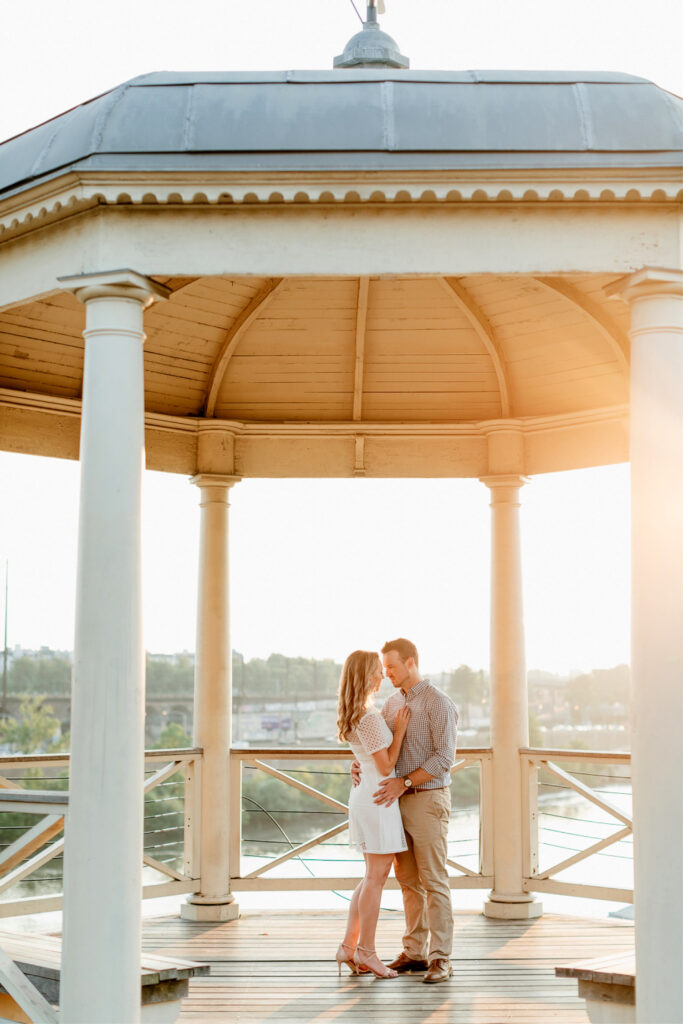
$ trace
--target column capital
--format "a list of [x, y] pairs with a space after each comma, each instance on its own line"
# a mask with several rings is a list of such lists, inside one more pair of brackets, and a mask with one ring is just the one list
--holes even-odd
[[72, 292], [81, 302], [85, 303], [92, 299], [101, 298], [128, 298], [140, 302], [144, 309], [157, 301], [164, 300], [171, 294], [170, 289], [130, 269], [120, 269], [101, 272], [59, 277], [58, 279], [64, 290]]
[[496, 421], [486, 421], [478, 426], [485, 435], [487, 444], [487, 472], [484, 479], [522, 475], [525, 469], [525, 439], [521, 421], [509, 418]]
[[683, 295], [683, 270], [677, 269], [650, 267], [645, 267], [633, 274], [623, 277], [609, 285], [605, 290], [607, 296], [620, 298], [629, 303], [638, 299], [655, 295]]
[[200, 473], [190, 478], [190, 483], [199, 487], [202, 489], [214, 487], [219, 488], [230, 488], [241, 481], [243, 477], [232, 475], [225, 475]]
[[530, 482], [530, 477], [519, 474], [497, 474], [493, 475], [479, 476], [479, 480], [491, 489], [498, 487], [504, 487], [508, 488], [513, 487], [518, 488]]

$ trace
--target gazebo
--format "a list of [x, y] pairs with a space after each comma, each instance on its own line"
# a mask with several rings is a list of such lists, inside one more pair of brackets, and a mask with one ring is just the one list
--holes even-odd
[[414, 72], [379, 26], [371, 3], [366, 24], [329, 71], [149, 74], [132, 80], [0, 145], [0, 440], [5, 450], [82, 460], [78, 584], [72, 715], [72, 765], [65, 866], [63, 1014], [67, 1021], [135, 1020], [138, 1013], [144, 688], [140, 598], [140, 491], [142, 466], [190, 476], [200, 492], [201, 541], [194, 736], [202, 752], [201, 872], [184, 912], [194, 920], [228, 920], [237, 913], [230, 887], [229, 760], [231, 695], [228, 596], [228, 510], [230, 489], [242, 479], [258, 477], [474, 477], [490, 488], [492, 514], [492, 888], [484, 911], [492, 917], [529, 918], [542, 912], [524, 875], [523, 790], [519, 751], [528, 745], [519, 519], [521, 490], [528, 476], [631, 460], [633, 499], [633, 763], [638, 1021], [683, 1020], [683, 747], [683, 101], [646, 80], [614, 72]]

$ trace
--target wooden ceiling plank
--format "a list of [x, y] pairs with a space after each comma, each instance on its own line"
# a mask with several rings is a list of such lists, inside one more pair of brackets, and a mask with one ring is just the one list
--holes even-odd
[[80, 395], [81, 382], [80, 378], [63, 376], [58, 379], [54, 374], [38, 373], [27, 375], [19, 372], [23, 367], [15, 368], [10, 366], [2, 369], [0, 373], [0, 387], [9, 388], [20, 392], [33, 391], [50, 394], [54, 391], [59, 394], [64, 393], [75, 396]]
[[272, 300], [284, 282], [285, 278], [271, 278], [256, 294], [243, 309], [234, 322], [226, 335], [221, 349], [212, 368], [206, 393], [205, 410], [205, 416], [213, 418], [219, 390], [232, 357], [242, 337], [252, 322], [267, 306]]
[[507, 419], [511, 414], [510, 389], [506, 365], [492, 327], [478, 306], [463, 285], [454, 278], [444, 276], [441, 280], [445, 289], [449, 290], [458, 306], [468, 319], [484, 345], [492, 360], [498, 382], [500, 394], [501, 416]]
[[607, 316], [597, 303], [562, 278], [537, 276], [536, 280], [550, 290], [562, 296], [580, 310], [592, 322], [609, 345], [612, 352], [616, 357], [623, 372], [629, 374], [630, 358], [630, 342], [627, 334]]
[[[6, 335], [0, 335], [0, 358], [18, 357], [28, 366], [32, 366], [41, 364], [55, 368], [55, 350], [57, 346], [36, 345], [28, 339], [21, 337], [14, 337]], [[82, 347], [60, 345], [57, 366], [68, 365], [79, 366], [82, 370], [84, 356]]]
[[356, 315], [353, 407], [352, 417], [355, 422], [361, 421], [362, 410], [366, 327], [368, 307], [369, 283], [369, 277], [359, 277], [358, 284]]

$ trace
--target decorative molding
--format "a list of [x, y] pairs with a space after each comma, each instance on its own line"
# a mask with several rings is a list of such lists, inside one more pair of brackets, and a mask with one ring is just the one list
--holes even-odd
[[492, 489], [499, 487], [510, 488], [519, 488], [530, 482], [530, 478], [526, 475], [514, 473], [506, 474], [489, 474], [479, 477], [480, 482]]
[[619, 298], [628, 303], [638, 298], [653, 295], [683, 295], [683, 269], [677, 268], [665, 268], [646, 266], [635, 273], [618, 279], [608, 286], [605, 291], [610, 298]]
[[207, 388], [205, 404], [205, 417], [213, 417], [219, 390], [228, 368], [230, 362], [244, 334], [253, 321], [269, 304], [284, 281], [284, 278], [273, 278], [268, 281], [250, 301], [239, 314], [226, 334], [222, 347], [215, 361], [211, 371]]
[[229, 489], [237, 483], [241, 482], [242, 477], [233, 475], [227, 475], [204, 473], [200, 473], [190, 478], [190, 484], [195, 485], [201, 488], [224, 488]]
[[485, 347], [492, 361], [496, 375], [500, 394], [501, 414], [504, 418], [508, 418], [511, 414], [510, 386], [505, 361], [499, 346], [493, 329], [488, 320], [463, 285], [454, 278], [448, 277], [443, 277], [439, 279], [456, 303], [458, 307], [467, 318]]
[[[323, 437], [347, 436], [356, 439], [379, 437], [459, 437], [486, 436], [496, 429], [520, 431], [525, 434], [536, 434], [612, 422], [626, 422], [630, 416], [627, 403], [590, 410], [553, 415], [454, 423], [328, 422], [322, 423], [300, 422], [262, 422], [184, 417], [178, 417], [146, 411], [145, 424], [147, 428], [175, 433], [194, 434], [205, 431], [224, 432], [236, 437], [300, 438], [308, 436]], [[81, 412], [80, 400], [0, 388], [0, 407], [28, 409], [49, 414], [79, 417]]]
[[58, 277], [57, 279], [64, 290], [73, 293], [84, 304], [90, 299], [107, 297], [132, 298], [140, 302], [145, 308], [158, 301], [167, 299], [170, 294], [170, 289], [128, 268]]
[[356, 316], [355, 351], [353, 410], [352, 417], [354, 421], [360, 421], [362, 412], [366, 323], [367, 318], [369, 287], [369, 280], [367, 276], [359, 277]]
[[236, 205], [366, 204], [379, 205], [479, 203], [520, 204], [588, 203], [592, 204], [683, 203], [683, 187], [678, 169], [644, 169], [628, 170], [561, 169], [556, 171], [486, 171], [418, 172], [362, 172], [299, 173], [175, 172], [126, 172], [115, 176], [110, 172], [71, 172], [0, 200], [0, 237], [2, 241], [99, 206], [120, 205], [152, 207], [215, 206], [224, 208]]
[[599, 331], [608, 343], [613, 354], [620, 364], [622, 370], [628, 375], [630, 363], [630, 341], [627, 334], [621, 330], [619, 326], [612, 321], [597, 304], [563, 279], [558, 277], [536, 276], [534, 279], [550, 290], [562, 296], [575, 306], [580, 309]]
[[354, 476], [361, 477], [365, 475], [365, 437], [361, 435], [355, 437], [355, 451], [354, 472]]

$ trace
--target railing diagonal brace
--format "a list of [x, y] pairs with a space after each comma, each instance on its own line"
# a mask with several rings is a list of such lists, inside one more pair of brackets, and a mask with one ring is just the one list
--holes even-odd
[[467, 758], [463, 758], [455, 761], [450, 770], [451, 775], [468, 767], [475, 766], [480, 762]]
[[597, 853], [631, 834], [631, 827], [626, 827], [613, 834], [557, 864], [539, 873], [536, 877], [541, 880], [549, 879], [552, 876]]
[[564, 782], [572, 789], [582, 795], [588, 800], [631, 828], [632, 824], [631, 818], [611, 803], [599, 796], [587, 786], [549, 761], [543, 760], [542, 764], [549, 772]]
[[48, 815], [24, 833], [1, 853], [0, 860], [0, 876], [5, 874], [43, 846], [61, 832], [64, 828], [64, 817], [57, 815]]
[[348, 805], [334, 799], [314, 788], [293, 778], [285, 773], [259, 760], [245, 760], [245, 763], [249, 764], [297, 789], [302, 791], [331, 806], [345, 814], [348, 814]]
[[3, 776], [0, 776], [0, 788], [9, 789], [13, 789], [22, 788], [17, 785], [16, 780], [9, 780]]
[[27, 861], [20, 867], [16, 868], [3, 877], [0, 881], [0, 893], [1, 893], [64, 851], [64, 839], [60, 839], [47, 849], [42, 851]]
[[180, 770], [183, 766], [183, 762], [175, 761], [170, 764], [165, 766], [145, 781], [144, 786], [144, 793], [146, 794], [168, 778]]
[[273, 860], [244, 876], [246, 878], [256, 878], [285, 862], [300, 855], [300, 854], [345, 830], [348, 826], [348, 820], [318, 835], [313, 838], [289, 851], [285, 854]]
[[448, 858], [447, 859], [446, 863], [451, 867], [470, 877], [479, 877], [479, 873], [471, 870], [458, 862]]
[[182, 881], [188, 880], [186, 876], [169, 865], [159, 861], [147, 854], [144, 854], [143, 859], [144, 864], [165, 875], [175, 880]]

